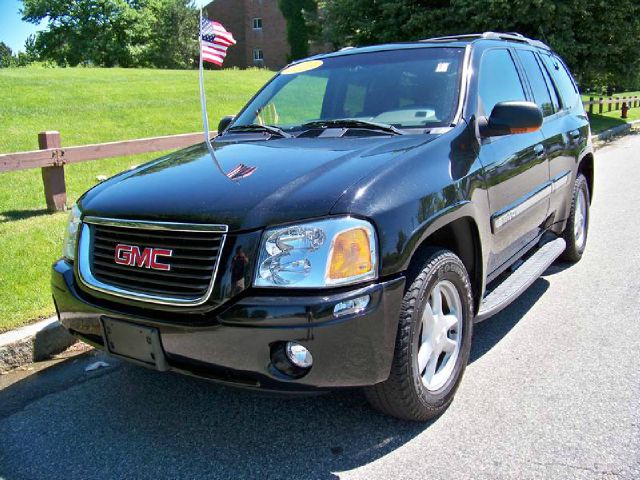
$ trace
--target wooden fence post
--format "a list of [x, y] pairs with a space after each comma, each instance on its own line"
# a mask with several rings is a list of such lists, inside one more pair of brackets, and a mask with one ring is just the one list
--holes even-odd
[[599, 102], [598, 113], [601, 114], [603, 113], [603, 98], [601, 97], [599, 97]]
[[[64, 211], [66, 208], [66, 202], [67, 198], [64, 171], [64, 167], [61, 165], [50, 166], [41, 168], [47, 209], [51, 212], [58, 211]], [[61, 148], [61, 143], [60, 134], [56, 131], [45, 131], [38, 134], [39, 149]]]
[[612, 102], [613, 98], [611, 97], [609, 97], [608, 110], [608, 112], [611, 112], [612, 108]]
[[594, 97], [592, 96], [590, 97], [589, 98], [589, 107], [588, 111], [589, 115], [592, 115], [593, 113], [593, 105]]

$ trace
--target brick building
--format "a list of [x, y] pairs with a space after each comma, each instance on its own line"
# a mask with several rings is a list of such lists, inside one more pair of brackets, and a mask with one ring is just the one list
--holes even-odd
[[271, 69], [279, 69], [288, 63], [288, 57], [290, 50], [286, 33], [286, 21], [278, 6], [278, 0], [216, 0], [205, 7], [208, 17], [223, 24], [228, 31], [232, 32], [238, 44], [229, 48], [224, 67], [237, 67], [244, 68], [254, 66], [265, 67]]

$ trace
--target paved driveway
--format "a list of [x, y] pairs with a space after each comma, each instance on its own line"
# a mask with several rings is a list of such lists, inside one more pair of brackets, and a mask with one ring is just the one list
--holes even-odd
[[596, 171], [597, 180], [588, 250], [581, 264], [552, 266], [517, 302], [497, 316], [476, 327], [471, 363], [452, 407], [432, 424], [406, 424], [372, 412], [356, 390], [311, 398], [282, 398], [224, 388], [199, 380], [145, 370], [108, 359], [112, 367], [86, 374], [83, 367], [96, 358], [85, 354], [8, 385], [0, 391], [0, 478], [294, 478], [298, 479], [371, 478], [640, 478], [640, 213], [640, 134], [622, 139], [598, 152]]

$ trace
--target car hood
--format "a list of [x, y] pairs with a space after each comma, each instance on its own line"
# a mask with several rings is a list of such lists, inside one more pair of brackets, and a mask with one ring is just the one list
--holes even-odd
[[[432, 141], [436, 136], [423, 134], [392, 137], [340, 138], [329, 139], [317, 138], [302, 139], [288, 138], [236, 143], [215, 143], [216, 164], [209, 154], [204, 143], [178, 151], [130, 171], [122, 173], [94, 187], [80, 199], [79, 205], [84, 215], [124, 219], [226, 224], [232, 231], [253, 229], [271, 225], [327, 215], [335, 203], [352, 185], [406, 153]], [[232, 173], [241, 178], [230, 179]]]

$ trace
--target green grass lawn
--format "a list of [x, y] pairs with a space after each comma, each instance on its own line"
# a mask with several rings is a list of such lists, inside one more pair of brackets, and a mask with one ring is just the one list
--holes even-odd
[[[202, 129], [199, 100], [197, 71], [180, 71], [129, 69], [77, 69], [20, 68], [16, 69], [0, 69], [0, 153], [38, 149], [37, 132], [47, 130], [59, 130], [63, 144], [67, 146], [198, 131]], [[46, 212], [40, 169], [0, 173], [0, 332], [52, 314], [54, 310], [49, 287], [50, 265], [60, 254], [66, 213], [50, 214]], [[238, 112], [242, 105], [274, 74], [268, 70], [241, 70], [206, 71], [206, 81], [209, 118], [213, 129], [221, 116]], [[158, 157], [160, 153], [79, 163], [65, 167], [68, 203], [72, 204], [83, 192], [95, 184], [97, 175], [112, 175], [130, 166]]]

